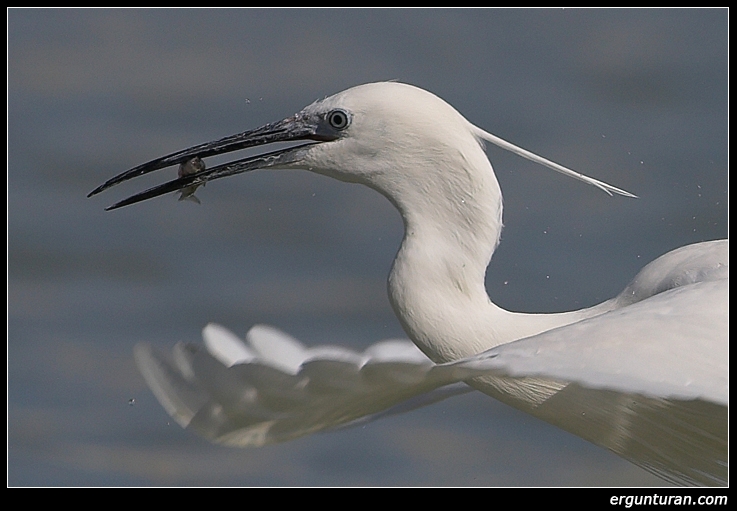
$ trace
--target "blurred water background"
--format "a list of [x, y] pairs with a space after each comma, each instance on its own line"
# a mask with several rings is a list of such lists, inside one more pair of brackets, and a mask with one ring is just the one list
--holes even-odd
[[176, 169], [129, 183], [87, 200], [86, 194], [109, 177], [155, 157], [286, 117], [314, 100], [361, 83], [396, 79], [428, 89], [452, 104], [473, 123], [541, 155], [639, 195], [640, 199], [615, 198], [490, 146], [489, 151], [505, 197], [505, 231], [486, 278], [490, 297], [507, 309], [529, 312], [557, 312], [592, 305], [617, 294], [644, 264], [679, 245], [727, 236], [728, 180], [728, 12], [724, 10], [353, 10], [143, 10], [9, 9], [8, 28], [8, 483], [18, 485], [656, 485], [662, 481], [601, 449], [477, 393], [356, 428], [249, 451], [211, 445], [171, 422], [133, 366], [132, 347], [143, 340], [166, 350], [181, 340], [199, 342], [201, 328], [213, 320], [242, 335], [255, 323], [273, 324], [309, 344], [339, 343], [359, 350], [380, 339], [404, 336], [386, 298], [386, 276], [402, 236], [401, 218], [386, 200], [373, 191], [304, 172], [256, 172], [214, 182], [198, 192], [202, 205], [177, 201], [174, 194], [112, 212], [104, 206], [175, 175]]

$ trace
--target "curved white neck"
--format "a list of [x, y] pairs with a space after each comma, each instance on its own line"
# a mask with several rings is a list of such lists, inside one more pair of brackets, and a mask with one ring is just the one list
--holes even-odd
[[[471, 192], [453, 195], [459, 199], [450, 204], [446, 190], [430, 187], [424, 190], [423, 200], [411, 199], [409, 203], [389, 197], [399, 209], [405, 224], [405, 235], [389, 276], [388, 288], [392, 306], [409, 337], [435, 362], [447, 362], [475, 354], [501, 344], [529, 336], [601, 313], [606, 306], [558, 314], [526, 314], [509, 312], [493, 304], [487, 294], [484, 282], [485, 272], [500, 236], [502, 227], [502, 201], [498, 184], [490, 165], [483, 181]], [[437, 192], [437, 200], [433, 200], [433, 192]]]

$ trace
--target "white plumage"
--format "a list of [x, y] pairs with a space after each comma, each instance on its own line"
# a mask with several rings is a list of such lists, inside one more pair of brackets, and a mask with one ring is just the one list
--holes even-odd
[[[319, 101], [283, 121], [157, 159], [111, 179], [92, 194], [127, 179], [171, 165], [242, 148], [283, 140], [306, 140], [310, 143], [195, 172], [115, 204], [119, 207], [176, 190], [193, 190], [207, 181], [259, 168], [299, 168], [366, 185], [385, 195], [401, 213], [406, 232], [389, 277], [389, 298], [407, 335], [428, 358], [402, 342], [377, 345], [361, 354], [339, 348], [308, 349], [280, 332], [259, 326], [250, 332], [245, 344], [221, 327], [210, 325], [204, 331], [206, 349], [178, 344], [171, 359], [146, 346], [136, 347], [136, 360], [146, 380], [166, 409], [179, 423], [221, 443], [243, 446], [276, 442], [366, 419], [410, 398], [453, 384], [452, 390], [463, 391], [462, 382], [606, 448], [668, 479], [685, 484], [727, 484], [728, 332], [728, 240], [691, 245], [666, 254], [644, 268], [620, 295], [595, 307], [561, 314], [528, 314], [508, 312], [491, 302], [484, 287], [484, 273], [502, 232], [502, 195], [482, 145], [482, 138], [610, 193], [631, 194], [543, 159], [479, 129], [436, 95], [401, 83], [377, 83], [356, 87]], [[447, 395], [429, 393], [428, 402]]]

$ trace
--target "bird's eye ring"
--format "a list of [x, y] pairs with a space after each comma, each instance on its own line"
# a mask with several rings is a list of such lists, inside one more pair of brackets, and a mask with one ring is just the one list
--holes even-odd
[[337, 109], [329, 112], [327, 119], [330, 125], [334, 128], [340, 130], [347, 128], [350, 123], [350, 119], [348, 114], [342, 110]]

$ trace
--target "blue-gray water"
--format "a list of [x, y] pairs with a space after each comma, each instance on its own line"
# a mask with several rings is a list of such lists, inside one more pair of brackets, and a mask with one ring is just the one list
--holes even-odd
[[530, 312], [562, 311], [591, 305], [617, 294], [644, 263], [677, 246], [727, 236], [727, 48], [727, 10], [10, 10], [8, 17], [8, 274], [8, 482], [13, 485], [648, 485], [660, 480], [601, 449], [477, 393], [357, 428], [254, 450], [235, 450], [212, 445], [174, 425], [153, 397], [133, 364], [132, 347], [142, 340], [167, 349], [180, 340], [199, 341], [201, 327], [214, 320], [242, 335], [253, 323], [272, 323], [310, 344], [339, 343], [360, 349], [382, 338], [403, 336], [386, 298], [385, 279], [402, 234], [400, 217], [386, 200], [368, 189], [298, 172], [257, 172], [211, 183], [199, 192], [201, 206], [167, 196], [111, 213], [104, 206], [175, 175], [175, 169], [121, 186], [88, 200], [84, 195], [109, 177], [154, 157], [286, 117], [316, 99], [360, 83], [396, 78], [439, 94], [477, 125], [544, 156], [639, 195], [639, 200], [613, 197], [490, 146], [489, 151], [505, 196], [505, 232], [488, 272], [487, 287], [494, 301], [509, 309]]

